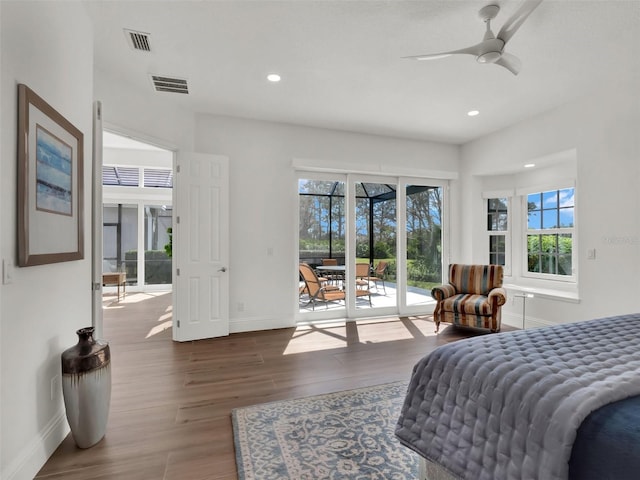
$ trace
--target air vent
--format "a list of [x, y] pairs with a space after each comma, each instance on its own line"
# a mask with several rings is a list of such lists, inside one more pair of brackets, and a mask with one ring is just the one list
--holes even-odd
[[132, 30], [124, 29], [124, 32], [128, 40], [130, 47], [138, 51], [151, 52], [150, 41], [150, 37], [148, 33], [137, 31]]
[[151, 79], [156, 90], [156, 91], [177, 93], [188, 94], [188, 87], [186, 79], [175, 78], [164, 76], [155, 75], [151, 75]]

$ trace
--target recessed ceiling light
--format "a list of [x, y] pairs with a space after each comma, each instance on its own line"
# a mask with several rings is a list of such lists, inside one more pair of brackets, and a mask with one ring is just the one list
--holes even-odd
[[525, 163], [524, 168], [531, 168], [535, 167], [535, 164], [533, 163], [528, 163], [530, 164], [526, 164]]
[[468, 112], [467, 115], [471, 117], [476, 116], [480, 113], [478, 110], [472, 110]]
[[278, 82], [281, 80], [281, 76], [280, 75], [275, 73], [272, 73], [267, 75], [267, 80], [269, 80], [271, 82]]

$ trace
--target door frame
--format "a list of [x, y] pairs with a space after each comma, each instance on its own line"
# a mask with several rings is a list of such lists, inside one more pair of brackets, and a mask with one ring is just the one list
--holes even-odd
[[[347, 295], [346, 308], [338, 308], [327, 311], [320, 309], [313, 312], [299, 312], [299, 298], [297, 289], [293, 292], [294, 318], [297, 323], [341, 319], [356, 319], [374, 316], [409, 315], [425, 315], [433, 313], [435, 302], [425, 305], [406, 305], [407, 278], [406, 241], [407, 236], [406, 229], [399, 227], [406, 225], [406, 184], [442, 187], [443, 201], [441, 224], [442, 271], [444, 271], [450, 251], [449, 180], [434, 178], [427, 176], [405, 176], [389, 174], [368, 174], [353, 172], [332, 172], [301, 169], [295, 171], [296, 205], [294, 226], [299, 227], [300, 196], [298, 192], [299, 179], [307, 179], [345, 182], [345, 220], [346, 224], [345, 243], [345, 265], [355, 264], [356, 253], [355, 248], [355, 183], [359, 182], [392, 184], [396, 186], [396, 272], [397, 298], [395, 307], [383, 307], [371, 309], [355, 309], [355, 297]], [[294, 275], [298, 275], [299, 249], [299, 228], [295, 228], [295, 271]], [[348, 285], [355, 284], [353, 269], [346, 268], [345, 281]]]
[[[93, 310], [100, 308], [100, 313], [95, 315], [93, 324], [96, 328], [96, 332], [101, 331], [103, 326], [102, 303], [103, 289], [102, 284], [103, 234], [103, 207], [105, 202], [102, 184], [102, 169], [104, 162], [103, 154], [104, 150], [103, 139], [103, 132], [107, 132], [166, 150], [172, 153], [173, 158], [172, 163], [173, 174], [175, 179], [175, 160], [178, 150], [177, 146], [143, 133], [102, 121], [102, 104], [99, 100], [94, 105], [94, 119], [93, 166], [92, 179], [95, 190], [92, 217], [94, 224], [92, 234], [97, 238], [93, 238], [93, 254], [97, 255], [99, 250], [99, 259], [93, 258], [94, 265], [92, 272]], [[144, 291], [159, 291], [162, 287], [147, 288], [143, 282], [139, 287]], [[124, 203], [140, 197], [127, 195], [122, 197]], [[175, 292], [176, 286], [172, 280], [171, 290]], [[176, 189], [172, 188], [172, 199]], [[174, 265], [171, 270], [175, 270]]]

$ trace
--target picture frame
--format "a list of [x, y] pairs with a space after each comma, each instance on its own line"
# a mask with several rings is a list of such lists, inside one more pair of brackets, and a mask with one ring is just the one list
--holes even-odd
[[23, 267], [84, 259], [84, 235], [83, 212], [84, 207], [83, 166], [83, 133], [26, 85], [18, 84], [18, 265]]

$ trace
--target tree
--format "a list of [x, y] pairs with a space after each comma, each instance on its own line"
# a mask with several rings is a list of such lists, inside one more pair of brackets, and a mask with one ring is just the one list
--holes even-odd
[[442, 260], [441, 243], [441, 221], [442, 203], [441, 188], [433, 187], [426, 190], [418, 190], [407, 195], [407, 237], [408, 243], [407, 248], [408, 258], [414, 261], [409, 273], [409, 280], [432, 281], [438, 281], [441, 277], [441, 264]]
[[169, 227], [166, 229], [169, 241], [168, 243], [164, 245], [164, 249], [168, 257], [172, 257], [172, 229], [173, 228]]

